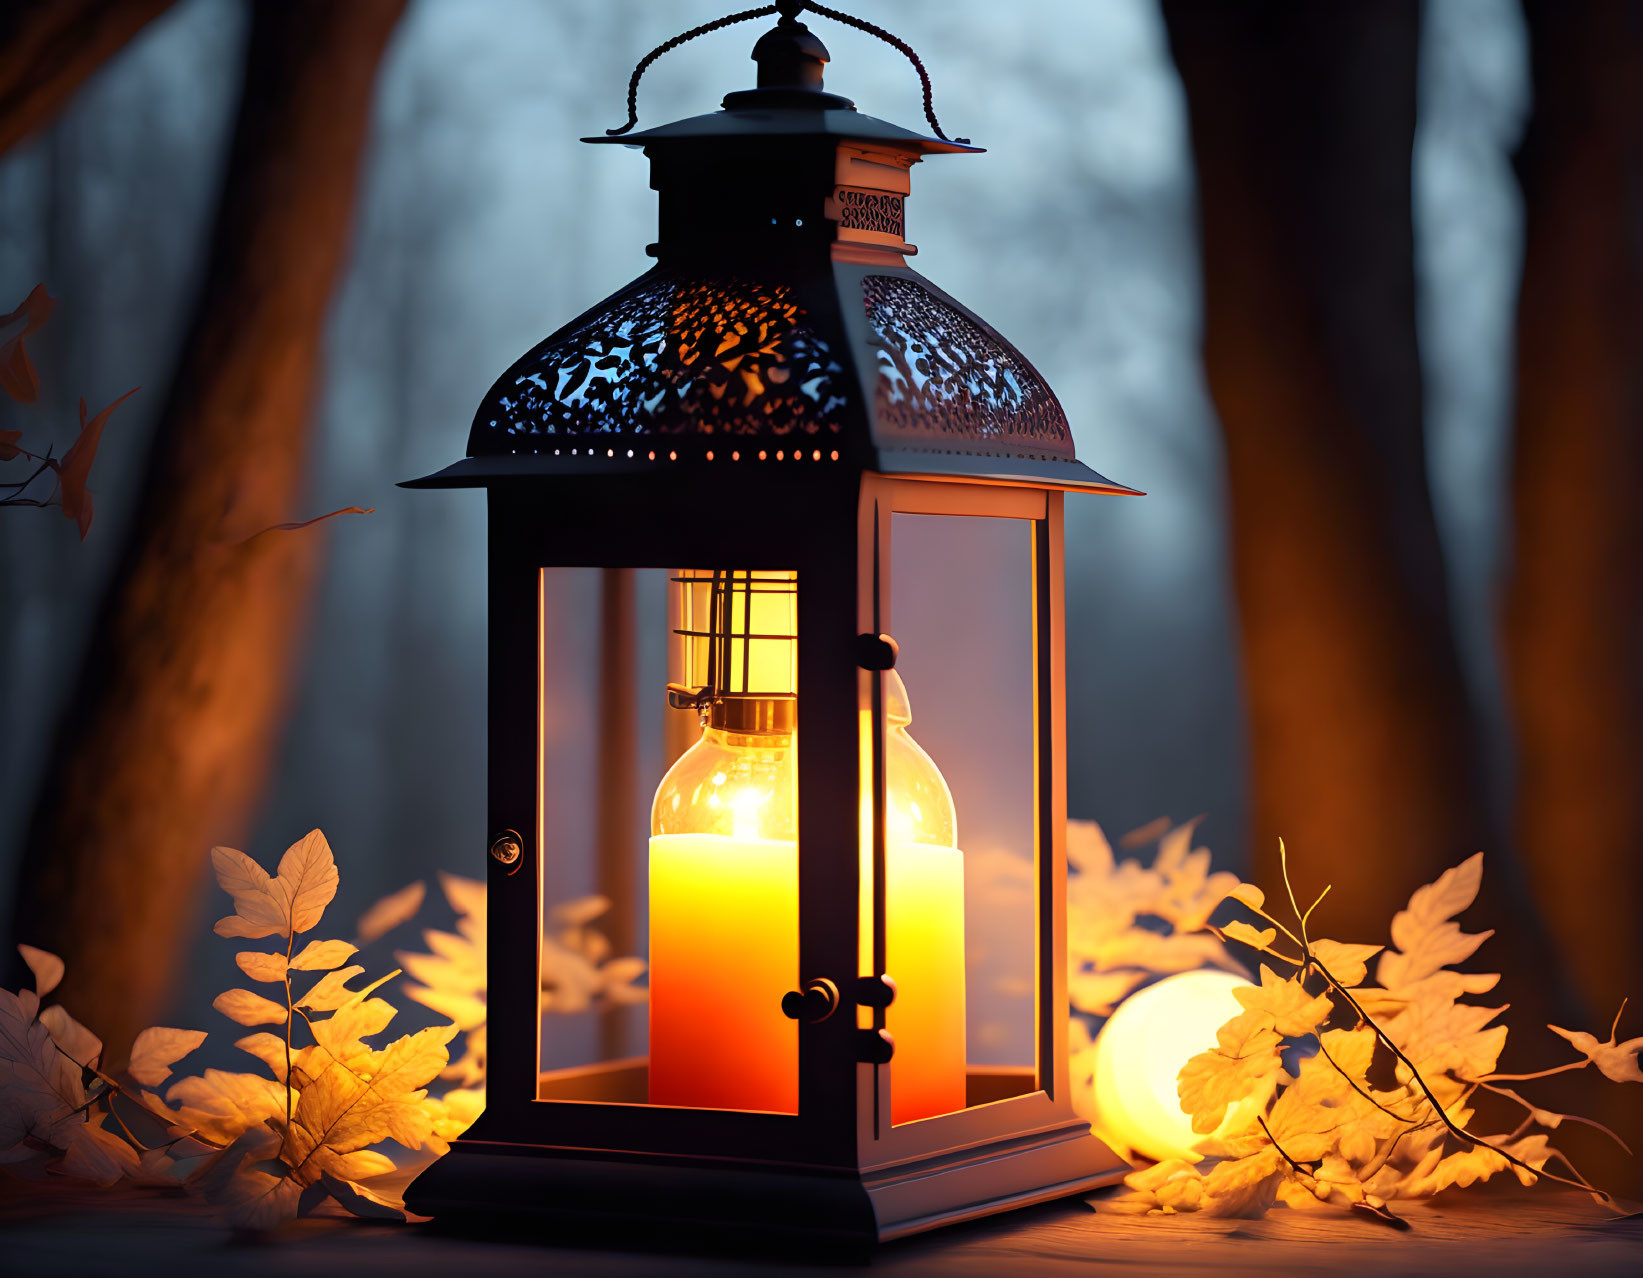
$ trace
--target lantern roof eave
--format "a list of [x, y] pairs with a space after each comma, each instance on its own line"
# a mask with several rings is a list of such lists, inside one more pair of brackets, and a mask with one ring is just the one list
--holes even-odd
[[[999, 484], [1098, 494], [1141, 496], [1143, 492], [1102, 476], [1082, 462], [903, 450], [881, 449], [859, 469], [900, 479]], [[688, 457], [673, 461], [653, 461], [641, 455], [633, 458], [567, 457], [536, 453], [468, 457], [431, 474], [398, 483], [398, 487], [412, 489], [486, 488], [515, 482], [596, 476], [627, 476], [684, 471], [698, 474], [726, 469], [726, 463]], [[837, 468], [835, 463], [820, 463], [828, 471]], [[751, 464], [729, 463], [741, 471]]]
[[820, 137], [893, 146], [923, 155], [948, 153], [965, 154], [982, 153], [985, 148], [928, 136], [856, 111], [853, 107], [817, 109], [813, 106], [778, 106], [725, 110], [686, 118], [633, 133], [583, 137], [582, 142], [646, 147], [688, 142], [737, 138]]

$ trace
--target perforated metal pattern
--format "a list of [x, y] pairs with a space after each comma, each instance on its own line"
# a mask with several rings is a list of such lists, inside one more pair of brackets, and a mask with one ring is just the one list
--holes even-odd
[[826, 342], [813, 331], [787, 285], [768, 287], [737, 281], [707, 281], [662, 275], [649, 277], [578, 324], [550, 338], [515, 364], [497, 383], [480, 407], [470, 441], [469, 455], [546, 451], [584, 437], [636, 436], [833, 436], [841, 429], [839, 413], [845, 407], [843, 369]]
[[904, 236], [904, 202], [902, 197], [895, 194], [846, 188], [840, 191], [841, 217], [840, 225], [845, 228], [876, 232], [900, 237]]
[[1066, 417], [1048, 385], [1021, 353], [961, 310], [939, 298], [912, 278], [871, 274], [862, 281], [868, 322], [875, 335], [878, 367], [875, 421], [875, 441], [943, 451], [1071, 460], [1075, 449]]

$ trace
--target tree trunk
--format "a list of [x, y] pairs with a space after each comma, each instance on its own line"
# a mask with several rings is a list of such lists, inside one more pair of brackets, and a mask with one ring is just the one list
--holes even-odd
[[254, 7], [245, 84], [203, 290], [154, 442], [132, 537], [107, 596], [36, 807], [22, 862], [14, 936], [60, 953], [68, 964], [62, 1000], [106, 1040], [115, 1056], [163, 1009], [191, 923], [208, 847], [242, 839], [262, 790], [281, 725], [318, 561], [320, 532], [262, 532], [294, 514], [304, 484], [310, 412], [329, 300], [342, 264], [379, 58], [404, 0], [265, 0]]
[[143, 26], [169, 8], [174, 0], [12, 0], [0, 10], [0, 154], [51, 120], [79, 86], [110, 57], [121, 49]]
[[[1572, 971], [1583, 1005], [1579, 1027], [1603, 1034], [1622, 998], [1643, 996], [1643, 564], [1643, 66], [1643, 6], [1621, 0], [1532, 0], [1524, 6], [1530, 30], [1534, 110], [1517, 163], [1525, 200], [1526, 252], [1518, 315], [1518, 396], [1513, 478], [1514, 552], [1504, 615], [1508, 692], [1518, 732], [1517, 831], [1534, 894]], [[1599, 1099], [1617, 1106], [1600, 1114], [1634, 1141], [1643, 1134], [1643, 1089], [1611, 1087]], [[1641, 1032], [1635, 1013], [1622, 1028], [1622, 1037]]]
[[1321, 926], [1333, 935], [1376, 940], [1411, 890], [1488, 842], [1468, 706], [1447, 607], [1444, 571], [1426, 476], [1415, 325], [1411, 173], [1419, 18], [1416, 0], [1334, 4], [1165, 0], [1164, 15], [1186, 93], [1197, 168], [1203, 255], [1206, 371], [1226, 441], [1235, 575], [1253, 750], [1255, 878], [1271, 893], [1278, 881], [1278, 838], [1285, 838], [1301, 904], [1333, 883]]

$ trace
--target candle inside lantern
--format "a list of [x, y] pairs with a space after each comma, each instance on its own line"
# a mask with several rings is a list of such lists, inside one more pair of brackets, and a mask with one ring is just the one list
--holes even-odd
[[779, 1008], [783, 995], [795, 987], [798, 970], [797, 844], [790, 840], [698, 834], [655, 835], [650, 842], [650, 1099], [653, 1104], [796, 1113], [798, 1092], [797, 1027]]
[[896, 1125], [962, 1109], [966, 1106], [966, 1043], [963, 857], [957, 847], [900, 841], [889, 844], [886, 860], [886, 966], [897, 985], [897, 994], [887, 1014], [886, 1026], [896, 1044], [891, 1073], [891, 1122]]

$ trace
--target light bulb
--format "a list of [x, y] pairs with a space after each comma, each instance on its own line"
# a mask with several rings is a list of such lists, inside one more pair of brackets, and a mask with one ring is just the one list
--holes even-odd
[[[1225, 971], [1201, 970], [1172, 975], [1133, 994], [1122, 1002], [1097, 1036], [1094, 1045], [1094, 1088], [1097, 1132], [1121, 1153], [1125, 1147], [1157, 1161], [1174, 1158], [1196, 1163], [1203, 1157], [1192, 1149], [1207, 1134], [1193, 1132], [1190, 1116], [1181, 1110], [1177, 1089], [1178, 1073], [1192, 1057], [1216, 1047], [1218, 1028], [1244, 1011], [1233, 991], [1252, 986], [1247, 979]], [[1250, 1122], [1253, 1108], [1247, 1100], [1231, 1107], [1216, 1134], [1238, 1131]]]

